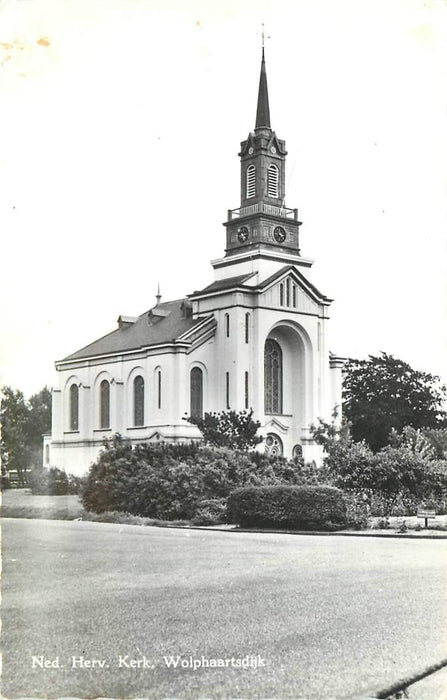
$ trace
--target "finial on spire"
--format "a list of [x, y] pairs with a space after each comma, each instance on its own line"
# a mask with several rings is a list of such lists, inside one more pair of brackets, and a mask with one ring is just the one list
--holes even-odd
[[159, 305], [161, 300], [160, 288], [160, 284], [158, 281], [158, 285], [156, 299], [156, 305]]
[[265, 46], [265, 34], [264, 23], [262, 23], [262, 52], [261, 69], [259, 87], [256, 120], [255, 129], [262, 128], [271, 128], [270, 123], [269, 101], [268, 96], [267, 80], [265, 64], [265, 54], [264, 50]]

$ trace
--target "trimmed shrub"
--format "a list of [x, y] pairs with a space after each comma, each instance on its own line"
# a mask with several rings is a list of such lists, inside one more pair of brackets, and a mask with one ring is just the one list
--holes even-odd
[[231, 450], [224, 448], [203, 447], [197, 444], [157, 443], [145, 443], [134, 446], [117, 436], [106, 443], [96, 462], [90, 468], [82, 494], [82, 502], [85, 509], [97, 512], [112, 510], [123, 511], [141, 516], [169, 520], [194, 518], [201, 501], [213, 499], [225, 499], [231, 491], [242, 486], [255, 486], [306, 483], [307, 474], [302, 464], [296, 464], [283, 458], [272, 459], [265, 455]]
[[328, 486], [267, 486], [257, 487], [239, 488], [230, 494], [227, 501], [227, 520], [243, 527], [266, 527], [309, 530], [322, 529], [336, 529], [346, 525], [346, 508], [341, 490]]

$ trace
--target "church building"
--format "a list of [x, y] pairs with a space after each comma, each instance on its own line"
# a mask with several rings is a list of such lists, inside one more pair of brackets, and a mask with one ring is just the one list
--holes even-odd
[[56, 363], [59, 382], [53, 393], [52, 434], [45, 437], [44, 463], [74, 474], [83, 475], [102, 449], [103, 439], [118, 433], [136, 443], [147, 441], [187, 441], [201, 439], [197, 428], [182, 418], [215, 411], [253, 409], [255, 419], [261, 422], [260, 434], [265, 437], [260, 449], [289, 457], [302, 454], [306, 461], [321, 459], [321, 450], [314, 442], [308, 428], [320, 417], [329, 420], [335, 406], [341, 406], [341, 375], [343, 360], [330, 353], [328, 346], [329, 299], [310, 282], [306, 276], [314, 261], [301, 255], [298, 210], [285, 207], [285, 144], [271, 128], [265, 62], [263, 49], [255, 128], [241, 144], [240, 208], [227, 211], [225, 256], [211, 262], [215, 278], [209, 285], [178, 300], [162, 302], [159, 294], [154, 307], [137, 317], [119, 316], [115, 330]]

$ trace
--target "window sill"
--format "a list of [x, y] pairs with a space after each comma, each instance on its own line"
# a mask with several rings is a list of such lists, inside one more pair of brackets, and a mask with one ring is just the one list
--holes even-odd
[[71, 430], [69, 431], [64, 431], [64, 435], [68, 435], [73, 434], [73, 435], [78, 434], [81, 432], [78, 430]]
[[129, 431], [142, 430], [150, 428], [148, 427], [150, 426], [142, 425], [140, 426], [131, 426], [126, 429]]
[[284, 417], [293, 417], [293, 414], [274, 413], [273, 413], [265, 412], [265, 415], [271, 416]]
[[112, 429], [110, 428], [102, 428], [98, 429], [94, 429], [93, 431], [94, 433], [103, 432], [112, 432]]

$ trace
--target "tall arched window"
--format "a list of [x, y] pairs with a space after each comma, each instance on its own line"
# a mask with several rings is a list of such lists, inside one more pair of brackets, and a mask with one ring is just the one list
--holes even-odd
[[134, 426], [144, 426], [144, 395], [145, 393], [144, 380], [142, 376], [139, 375], [135, 377], [133, 384], [134, 414]]
[[264, 359], [264, 393], [265, 413], [282, 414], [282, 383], [283, 379], [282, 360], [282, 350], [278, 343], [272, 339], [267, 339], [265, 344]]
[[250, 339], [250, 314], [246, 312], [245, 317], [245, 343], [248, 344]]
[[226, 313], [225, 316], [225, 331], [226, 337], [229, 337], [230, 335], [230, 318], [228, 313]]
[[157, 370], [157, 402], [158, 409], [161, 409], [162, 403], [162, 374], [161, 370]]
[[110, 385], [107, 380], [103, 380], [100, 385], [100, 429], [108, 429], [110, 426]]
[[193, 367], [190, 373], [190, 415], [194, 418], [202, 418], [203, 414], [203, 371], [198, 367]]
[[268, 167], [267, 176], [267, 190], [268, 196], [277, 198], [279, 196], [278, 189], [278, 185], [279, 177], [278, 168], [273, 164]]
[[256, 194], [256, 171], [255, 166], [252, 164], [248, 166], [246, 173], [246, 198], [253, 198]]
[[79, 386], [73, 383], [70, 387], [70, 395], [69, 418], [69, 429], [72, 431], [79, 431]]

